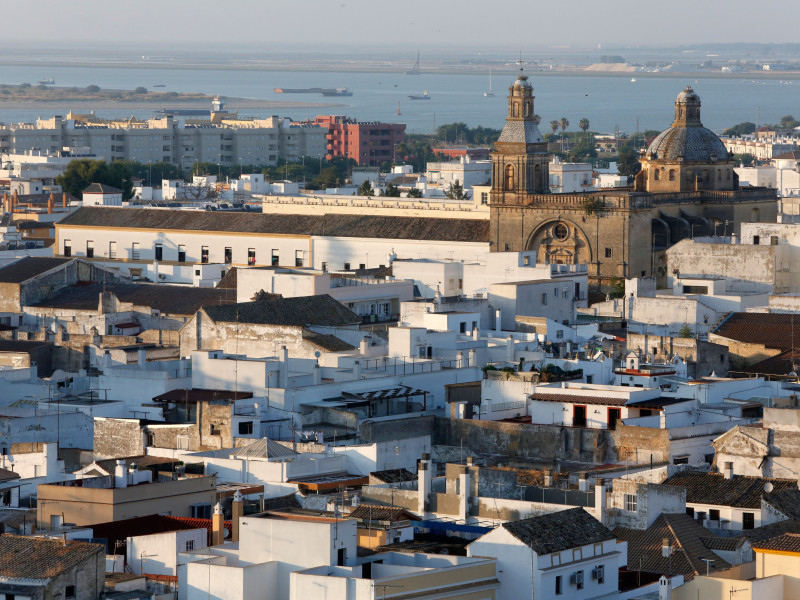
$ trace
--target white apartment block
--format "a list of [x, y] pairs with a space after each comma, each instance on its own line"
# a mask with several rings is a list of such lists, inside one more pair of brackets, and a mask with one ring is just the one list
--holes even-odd
[[188, 170], [196, 162], [216, 163], [224, 166], [241, 165], [275, 165], [281, 160], [299, 162], [304, 156], [317, 157], [325, 154], [327, 129], [317, 126], [291, 124], [290, 120], [276, 116], [260, 119], [226, 119], [218, 123], [189, 121], [169, 115], [145, 120], [101, 121], [76, 119], [69, 115], [40, 119], [33, 123], [0, 125], [0, 154], [21, 154], [33, 151], [55, 155], [67, 147], [79, 147], [96, 156], [109, 162], [121, 160], [137, 161], [142, 163], [167, 162]]

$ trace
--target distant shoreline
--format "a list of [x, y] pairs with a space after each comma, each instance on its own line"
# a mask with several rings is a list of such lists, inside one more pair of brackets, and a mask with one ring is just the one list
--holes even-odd
[[[411, 63], [376, 63], [367, 61], [362, 63], [327, 61], [310, 61], [306, 60], [265, 62], [259, 64], [227, 63], [201, 63], [174, 61], [168, 62], [142, 61], [126, 61], [111, 63], [92, 61], [77, 61], [49, 60], [41, 61], [0, 59], [0, 66], [25, 66], [40, 69], [48, 67], [72, 67], [108, 69], [216, 70], [231, 70], [245, 72], [307, 72], [374, 73], [403, 74], [412, 67]], [[800, 80], [800, 71], [746, 71], [729, 73], [700, 71], [654, 72], [624, 70], [616, 71], [587, 70], [583, 67], [561, 67], [555, 70], [539, 70], [535, 64], [525, 68], [527, 75], [534, 77], [556, 77], [560, 76], [638, 78], [671, 78], [765, 80]], [[518, 70], [514, 65], [472, 64], [455, 65], [429, 64], [422, 66], [420, 74], [441, 75], [445, 74], [476, 75], [488, 75], [490, 69], [497, 75], [515, 74]], [[153, 84], [161, 82], [142, 82], [142, 86], [152, 91]]]

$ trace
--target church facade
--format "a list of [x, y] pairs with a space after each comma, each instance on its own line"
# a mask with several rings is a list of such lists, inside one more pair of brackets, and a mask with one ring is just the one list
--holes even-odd
[[672, 126], [656, 137], [640, 158], [642, 168], [631, 188], [617, 188], [581, 194], [550, 194], [548, 189], [550, 156], [535, 120], [533, 88], [522, 73], [509, 89], [506, 123], [492, 153], [492, 185], [490, 193], [490, 243], [492, 251], [537, 251], [537, 262], [571, 264], [588, 263], [590, 277], [595, 285], [607, 285], [612, 277], [667, 276], [664, 250], [682, 239], [701, 236], [739, 234], [741, 222], [776, 222], [777, 200], [776, 190], [764, 188], [739, 189], [733, 163], [720, 139], [700, 122], [700, 99], [690, 87], [682, 91], [675, 101], [675, 119]]

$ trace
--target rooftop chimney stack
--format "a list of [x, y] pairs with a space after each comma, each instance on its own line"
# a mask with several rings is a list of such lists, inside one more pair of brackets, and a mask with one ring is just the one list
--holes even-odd
[[218, 502], [214, 508], [214, 512], [212, 516], [212, 546], [220, 545], [224, 543], [224, 517], [220, 503]]
[[238, 489], [234, 495], [232, 506], [232, 536], [231, 538], [233, 542], [239, 542], [239, 529], [240, 525], [239, 521], [243, 514], [243, 497], [240, 491]]
[[724, 478], [727, 480], [731, 480], [733, 477], [733, 462], [725, 462], [724, 469]]
[[125, 461], [121, 459], [116, 461], [115, 472], [115, 488], [126, 488], [128, 483], [127, 471]]

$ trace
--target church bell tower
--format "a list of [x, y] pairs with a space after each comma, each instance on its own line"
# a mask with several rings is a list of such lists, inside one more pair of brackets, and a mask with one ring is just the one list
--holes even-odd
[[505, 125], [491, 155], [492, 163], [492, 186], [489, 199], [492, 203], [515, 204], [526, 204], [526, 195], [549, 193], [549, 168], [550, 156], [547, 152], [547, 145], [539, 130], [534, 110], [533, 88], [525, 74], [521, 73], [509, 88], [508, 103], [508, 112]]

